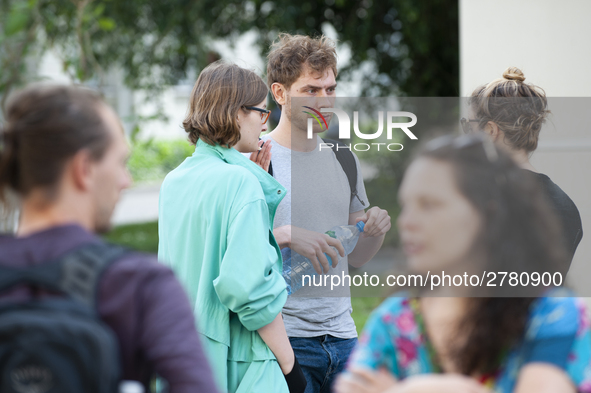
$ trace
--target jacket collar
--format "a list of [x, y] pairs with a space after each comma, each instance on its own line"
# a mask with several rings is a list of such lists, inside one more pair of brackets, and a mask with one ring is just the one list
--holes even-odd
[[234, 148], [227, 148], [217, 144], [213, 146], [201, 140], [197, 140], [196, 147], [194, 155], [201, 154], [216, 156], [228, 164], [241, 166], [256, 176], [260, 183], [273, 216], [277, 207], [285, 195], [286, 190], [279, 182], [260, 167]]

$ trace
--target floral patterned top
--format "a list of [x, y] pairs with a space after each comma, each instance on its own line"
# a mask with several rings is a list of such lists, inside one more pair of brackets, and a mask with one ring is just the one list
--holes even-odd
[[[590, 326], [585, 306], [580, 299], [573, 298], [571, 293], [563, 289], [553, 289], [550, 296], [538, 298], [532, 303], [524, 337], [519, 344], [507, 353], [497, 373], [482, 382], [497, 393], [509, 393], [513, 391], [520, 369], [526, 364], [532, 362], [543, 362], [552, 364], [564, 370], [569, 376], [580, 393], [591, 393], [591, 341]], [[373, 312], [364, 329], [357, 346], [349, 359], [347, 368], [362, 367], [377, 369], [384, 367], [399, 379], [403, 379], [409, 376], [436, 372], [436, 366], [431, 357], [426, 340], [411, 306], [411, 299], [398, 297], [386, 300]]]

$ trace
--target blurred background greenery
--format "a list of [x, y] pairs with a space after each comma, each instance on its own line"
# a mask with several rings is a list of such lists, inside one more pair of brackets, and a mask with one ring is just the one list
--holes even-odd
[[104, 238], [110, 242], [120, 244], [130, 248], [149, 253], [157, 253], [158, 249], [158, 222], [150, 222], [146, 223], [124, 225], [113, 228]]
[[245, 32], [254, 32], [258, 38], [255, 49], [264, 56], [279, 32], [319, 35], [331, 28], [335, 31], [340, 45], [346, 45], [351, 51], [351, 61], [339, 70], [341, 79], [345, 79], [365, 63], [371, 64], [375, 72], [365, 74], [361, 94], [365, 96], [459, 96], [459, 81], [458, 0], [349, 0], [301, 1], [296, 4], [289, 0], [255, 0], [238, 2], [227, 0], [162, 0], [0, 0], [0, 70], [0, 96], [30, 80], [28, 70], [36, 65], [27, 63], [30, 53], [40, 53], [50, 48], [60, 52], [64, 69], [75, 82], [91, 82], [99, 86], [104, 85], [108, 69], [115, 66], [123, 69], [126, 84], [136, 89], [157, 90], [176, 83], [217, 58], [212, 48], [213, 40], [222, 39], [231, 44]]
[[139, 140], [133, 142], [133, 146], [132, 153], [128, 162], [128, 168], [135, 183], [136, 182], [161, 181], [166, 175], [169, 172], [175, 168], [187, 157], [193, 153], [194, 147], [184, 140], [160, 140], [150, 139], [146, 141]]

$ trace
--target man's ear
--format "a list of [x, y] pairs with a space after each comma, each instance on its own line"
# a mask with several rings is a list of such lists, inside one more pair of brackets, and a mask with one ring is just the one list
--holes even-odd
[[89, 190], [92, 186], [93, 181], [94, 161], [92, 159], [88, 150], [81, 150], [74, 155], [69, 164], [73, 184], [75, 188], [81, 191]]
[[493, 141], [493, 142], [497, 142], [501, 140], [503, 135], [502, 131], [500, 129], [497, 124], [491, 121], [488, 121], [484, 129], [484, 132], [488, 134]]
[[281, 84], [276, 82], [271, 85], [271, 91], [275, 100], [276, 101], [278, 105], [284, 106], [286, 103], [286, 90], [284, 86]]

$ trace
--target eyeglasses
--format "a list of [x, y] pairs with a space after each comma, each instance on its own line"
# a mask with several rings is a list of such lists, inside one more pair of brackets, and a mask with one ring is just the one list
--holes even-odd
[[481, 122], [477, 119], [468, 119], [463, 117], [460, 119], [460, 123], [462, 127], [462, 129], [465, 134], [469, 134], [472, 133], [472, 130], [469, 124], [470, 123], [474, 122], [478, 123]]
[[243, 108], [250, 110], [254, 110], [260, 112], [261, 112], [261, 119], [263, 123], [261, 124], [265, 124], [269, 118], [272, 111], [264, 109], [252, 106], [246, 106]]

